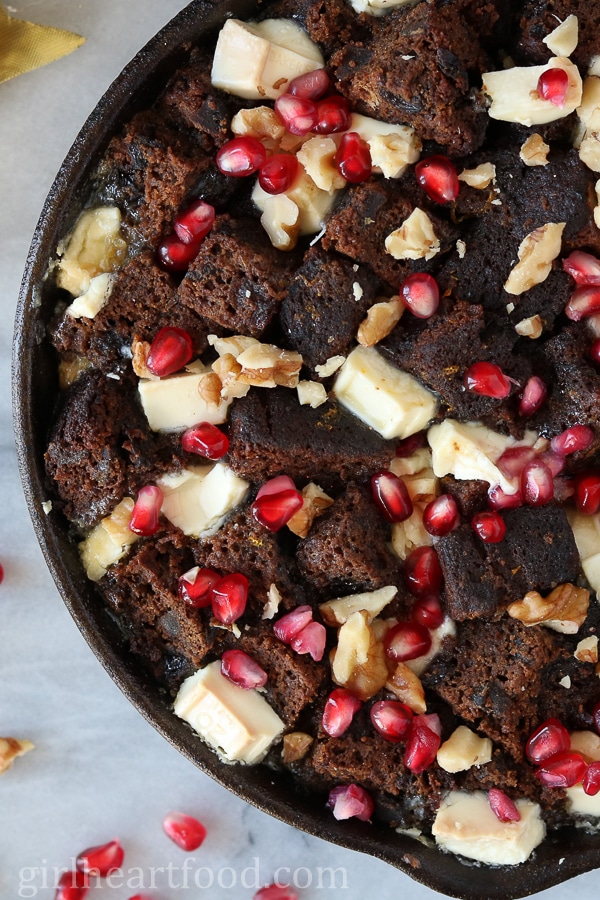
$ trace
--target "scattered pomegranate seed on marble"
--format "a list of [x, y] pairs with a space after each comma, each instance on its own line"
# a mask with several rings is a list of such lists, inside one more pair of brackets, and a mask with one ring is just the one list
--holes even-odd
[[334, 95], [321, 100], [317, 105], [317, 120], [313, 130], [316, 134], [325, 135], [347, 131], [350, 126], [351, 118], [348, 102], [344, 97], [338, 95]]
[[596, 515], [600, 510], [600, 473], [584, 473], [575, 477], [574, 484], [574, 496], [577, 509], [585, 515]]
[[245, 177], [253, 174], [259, 170], [266, 160], [266, 149], [259, 139], [251, 136], [246, 135], [228, 140], [217, 152], [216, 161], [217, 166], [222, 173], [234, 177]]
[[306, 654], [310, 655], [313, 660], [317, 662], [321, 660], [324, 654], [327, 636], [325, 626], [319, 622], [311, 621], [291, 639], [290, 645], [295, 652], [301, 655]]
[[421, 546], [412, 551], [405, 560], [404, 569], [404, 578], [407, 588], [414, 596], [418, 597], [432, 593], [440, 593], [443, 581], [443, 577], [436, 551], [433, 547]]
[[221, 579], [221, 575], [215, 571], [209, 568], [202, 568], [195, 566], [179, 578], [178, 583], [178, 596], [188, 605], [195, 608], [204, 608], [210, 606], [212, 602], [212, 591], [214, 586]]
[[290, 887], [277, 884], [272, 884], [261, 889], [253, 895], [253, 900], [298, 900], [298, 893]]
[[410, 729], [411, 721], [414, 715], [411, 709], [405, 704], [396, 700], [380, 700], [373, 704], [370, 710], [371, 721], [377, 732], [390, 742], [399, 742], [405, 739]]
[[371, 479], [371, 486], [373, 497], [378, 507], [386, 519], [392, 523], [399, 523], [410, 517], [413, 511], [413, 504], [404, 481], [389, 470], [381, 470], [373, 475]]
[[289, 645], [292, 641], [313, 619], [313, 612], [311, 607], [307, 605], [302, 605], [283, 616], [273, 624], [273, 630], [277, 638], [284, 643]]
[[546, 70], [541, 74], [537, 84], [537, 92], [542, 99], [550, 101], [554, 105], [560, 107], [564, 107], [569, 81], [568, 73], [562, 68], [555, 67]]
[[141, 536], [150, 536], [156, 533], [159, 527], [161, 509], [164, 497], [162, 490], [157, 485], [147, 485], [140, 489], [132, 511], [128, 527], [133, 532]]
[[439, 306], [439, 287], [434, 277], [424, 272], [410, 274], [403, 282], [400, 288], [400, 296], [406, 306], [417, 318], [428, 319], [436, 312]]
[[356, 713], [362, 706], [361, 701], [349, 691], [344, 688], [337, 688], [330, 693], [325, 704], [322, 717], [322, 729], [331, 737], [339, 737], [347, 731]]
[[203, 824], [195, 818], [189, 815], [179, 812], [169, 812], [163, 821], [163, 829], [168, 837], [179, 847], [184, 850], [189, 852], [199, 848], [205, 839], [207, 832]]
[[222, 577], [212, 588], [211, 604], [215, 618], [224, 624], [232, 624], [245, 612], [248, 595], [248, 579], [242, 573], [235, 573]]
[[488, 492], [488, 501], [493, 510], [512, 509], [521, 507], [524, 504], [519, 490], [512, 494], [507, 493], [499, 484], [491, 487]]
[[221, 673], [233, 683], [246, 690], [257, 689], [265, 686], [269, 676], [256, 661], [242, 650], [232, 649], [224, 652], [221, 659]]
[[165, 377], [182, 369], [191, 359], [193, 355], [193, 344], [191, 336], [183, 329], [173, 326], [167, 326], [158, 331], [151, 343], [146, 362], [147, 367], [151, 373], [158, 377]]
[[105, 878], [113, 869], [118, 869], [122, 866], [124, 859], [124, 851], [118, 839], [115, 839], [102, 845], [94, 846], [87, 849], [77, 856], [76, 861], [76, 868], [81, 871], [87, 874]]
[[199, 248], [199, 243], [184, 243], [178, 238], [176, 234], [170, 234], [162, 240], [157, 249], [157, 258], [160, 265], [164, 270], [175, 272], [182, 272], [187, 270], [190, 264], [197, 255]]
[[414, 774], [419, 774], [426, 770], [434, 762], [441, 743], [441, 724], [437, 714], [425, 714], [413, 716], [407, 742], [404, 760], [406, 767]]
[[554, 498], [554, 483], [551, 470], [548, 465], [539, 459], [535, 459], [526, 465], [521, 474], [520, 491], [525, 504], [531, 506], [540, 506], [548, 503]]
[[210, 231], [213, 225], [215, 217], [215, 208], [203, 200], [198, 200], [176, 216], [174, 223], [174, 231], [180, 241], [186, 245], [193, 244], [199, 246], [202, 240]]
[[289, 133], [298, 136], [303, 136], [314, 130], [317, 120], [317, 107], [314, 101], [296, 94], [284, 93], [275, 100], [274, 108], [276, 113]]
[[576, 322], [600, 312], [600, 287], [596, 286], [582, 286], [574, 291], [569, 300], [565, 308], [565, 314], [571, 320]]
[[563, 270], [572, 276], [576, 283], [589, 286], [594, 285], [600, 286], [600, 260], [591, 254], [580, 250], [575, 250], [567, 257], [562, 260], [562, 266]]
[[330, 792], [327, 805], [332, 808], [333, 815], [338, 820], [343, 820], [354, 817], [362, 821], [370, 821], [374, 808], [373, 800], [364, 788], [356, 784], [350, 784], [333, 788]]
[[183, 450], [213, 461], [221, 459], [227, 452], [229, 448], [229, 439], [221, 430], [211, 423], [203, 422], [185, 431], [182, 436], [181, 443]]
[[520, 396], [518, 409], [519, 415], [526, 417], [530, 416], [539, 410], [547, 398], [548, 392], [547, 388], [542, 379], [537, 376], [531, 376], [526, 383]]
[[515, 803], [501, 790], [497, 788], [493, 788], [488, 791], [488, 801], [491, 808], [494, 813], [501, 822], [517, 822], [521, 820], [521, 815]]
[[453, 496], [449, 494], [442, 494], [429, 503], [425, 508], [423, 512], [423, 524], [427, 532], [433, 536], [441, 537], [449, 533], [457, 527], [460, 522], [460, 516], [456, 502]]
[[593, 761], [588, 766], [582, 780], [582, 786], [585, 793], [589, 796], [596, 796], [600, 790], [600, 761]]
[[594, 440], [594, 432], [590, 427], [578, 424], [567, 429], [552, 439], [550, 445], [552, 450], [556, 453], [565, 456], [588, 449], [592, 444]]
[[78, 870], [63, 872], [58, 880], [54, 900], [85, 900], [89, 893], [90, 888], [89, 877], [87, 874]]
[[304, 501], [301, 493], [294, 488], [274, 493], [268, 493], [256, 498], [251, 507], [253, 516], [259, 524], [273, 532], [279, 531], [303, 505]]
[[581, 782], [585, 774], [587, 766], [583, 758], [580, 754], [572, 752], [562, 752], [545, 761], [534, 773], [536, 778], [545, 786], [551, 788], [566, 788], [571, 787]]
[[324, 96], [329, 89], [331, 84], [330, 79], [325, 69], [320, 68], [298, 76], [291, 80], [288, 87], [287, 93], [301, 98], [315, 101]]
[[412, 621], [429, 629], [433, 630], [441, 626], [444, 620], [444, 613], [439, 596], [435, 592], [416, 598], [410, 613]]
[[264, 191], [272, 195], [276, 195], [286, 191], [293, 185], [298, 173], [299, 165], [296, 155], [285, 153], [278, 153], [269, 157], [259, 170], [259, 184]]
[[472, 518], [471, 523], [473, 529], [484, 543], [499, 543], [504, 539], [506, 532], [506, 525], [500, 514], [495, 510], [477, 512]]
[[415, 167], [415, 174], [417, 181], [425, 191], [428, 196], [437, 203], [444, 204], [454, 201], [458, 195], [460, 187], [456, 167], [447, 157], [440, 155], [432, 155], [418, 162]]
[[512, 381], [499, 366], [493, 363], [483, 361], [472, 364], [466, 371], [464, 377], [464, 385], [466, 389], [474, 393], [496, 399], [504, 399], [510, 394]]
[[387, 633], [384, 640], [384, 646], [386, 654], [389, 658], [397, 662], [402, 662], [420, 657], [428, 653], [431, 648], [432, 640], [428, 628], [416, 622], [400, 622], [392, 627]]
[[370, 150], [366, 141], [362, 139], [357, 132], [346, 132], [342, 137], [335, 158], [335, 163], [341, 175], [350, 183], [360, 183], [367, 180], [371, 176], [372, 164]]
[[532, 732], [526, 744], [526, 755], [531, 763], [540, 764], [561, 753], [568, 750], [570, 746], [570, 735], [565, 726], [557, 718], [553, 717], [545, 721]]

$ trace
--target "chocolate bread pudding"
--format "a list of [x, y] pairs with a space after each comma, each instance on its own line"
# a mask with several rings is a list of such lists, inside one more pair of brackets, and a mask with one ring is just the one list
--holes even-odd
[[600, 43], [600, 4], [465, 0], [280, 0], [261, 9], [252, 23], [229, 18], [210, 45], [192, 47], [151, 108], [137, 113], [111, 141], [91, 181], [85, 209], [60, 243], [48, 273], [57, 304], [49, 338], [56, 352], [62, 393], [45, 454], [53, 514], [67, 517], [85, 572], [136, 656], [164, 689], [173, 711], [225, 762], [287, 770], [297, 792], [314, 794], [338, 820], [356, 817], [368, 828], [393, 828], [466, 858], [494, 866], [526, 861], [548, 833], [570, 824], [590, 831], [600, 823], [600, 664], [598, 652], [600, 561]]

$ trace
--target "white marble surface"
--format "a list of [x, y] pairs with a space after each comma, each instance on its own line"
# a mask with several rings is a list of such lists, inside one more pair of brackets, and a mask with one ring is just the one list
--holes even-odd
[[[155, 31], [186, 4], [180, 0], [14, 0], [10, 11], [18, 17], [81, 32], [88, 42], [72, 56], [0, 86], [0, 301], [2, 308], [0, 343], [3, 389], [0, 393], [0, 496], [2, 507], [0, 557], [6, 575], [0, 587], [0, 734], [32, 739], [37, 747], [0, 780], [0, 900], [28, 897], [52, 898], [55, 871], [67, 866], [80, 849], [119, 836], [126, 849], [125, 885], [94, 889], [89, 896], [125, 900], [151, 885], [154, 871], [156, 886], [147, 896], [167, 900], [181, 893], [187, 898], [251, 898], [256, 864], [263, 884], [269, 882], [278, 866], [288, 867], [300, 885], [312, 884], [299, 892], [302, 900], [331, 896], [359, 900], [376, 890], [381, 899], [427, 900], [437, 895], [379, 861], [333, 847], [271, 819], [224, 791], [177, 754], [130, 706], [90, 652], [62, 604], [37, 545], [21, 491], [13, 445], [9, 389], [12, 324], [20, 280], [30, 239], [51, 181], [84, 119], [119, 70]], [[187, 891], [183, 885], [185, 855], [162, 834], [161, 820], [169, 809], [181, 809], [201, 817], [208, 829], [207, 841], [192, 859]], [[597, 897], [597, 876], [590, 874], [537, 896], [552, 900]], [[335, 888], [319, 885], [319, 868], [340, 867]]]

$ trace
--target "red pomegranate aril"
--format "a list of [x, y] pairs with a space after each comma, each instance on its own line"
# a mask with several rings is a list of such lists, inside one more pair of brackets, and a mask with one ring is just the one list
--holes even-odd
[[437, 310], [439, 306], [439, 287], [434, 277], [427, 273], [421, 272], [410, 275], [405, 279], [400, 288], [400, 296], [406, 306], [417, 318], [426, 319], [431, 317]]
[[560, 505], [564, 505], [567, 501], [574, 496], [574, 489], [573, 478], [566, 476], [561, 476], [553, 478], [554, 497], [554, 501]]
[[324, 96], [329, 89], [331, 84], [330, 79], [325, 69], [320, 68], [298, 76], [293, 79], [289, 82], [287, 93], [301, 98], [315, 101]]
[[493, 788], [488, 791], [488, 802], [493, 812], [500, 821], [505, 823], [512, 822], [517, 822], [521, 820], [521, 815], [515, 803], [501, 790], [497, 788]]
[[406, 458], [411, 456], [420, 449], [427, 446], [427, 435], [425, 431], [420, 431], [402, 440], [396, 445], [395, 456], [399, 458]]
[[284, 153], [280, 153], [270, 156], [260, 168], [258, 180], [261, 188], [266, 192], [272, 195], [276, 195], [285, 192], [293, 185], [298, 173], [299, 164], [295, 155]]
[[312, 622], [313, 615], [312, 608], [307, 605], [302, 605], [283, 616], [274, 623], [273, 630], [277, 638], [284, 643], [289, 645], [292, 641], [308, 624]]
[[585, 515], [596, 515], [600, 510], [600, 474], [592, 473], [585, 473], [576, 477], [574, 483], [574, 496], [577, 509]]
[[471, 519], [472, 528], [484, 543], [499, 543], [504, 539], [506, 532], [506, 525], [500, 514], [495, 510], [477, 512]]
[[370, 821], [375, 807], [372, 798], [360, 785], [354, 784], [334, 787], [330, 792], [327, 805], [332, 808], [333, 815], [338, 820], [343, 820], [354, 817], [362, 821]]
[[209, 568], [201, 568], [197, 566], [191, 569], [180, 577], [178, 581], [178, 596], [188, 605], [195, 608], [204, 608], [210, 606], [212, 602], [212, 590], [214, 586], [222, 577], [219, 573]]
[[382, 700], [377, 702], [371, 707], [370, 714], [371, 721], [377, 732], [390, 742], [399, 742], [405, 739], [410, 729], [411, 721], [414, 715], [411, 709], [402, 702], [394, 700]]
[[4, 568], [1, 563], [0, 566], [0, 583], [2, 583], [4, 579]]
[[301, 655], [306, 654], [310, 655], [313, 660], [317, 662], [323, 658], [327, 636], [325, 626], [318, 622], [312, 621], [307, 625], [292, 638], [290, 645], [295, 652]]
[[540, 764], [569, 749], [570, 745], [570, 735], [565, 726], [556, 718], [552, 717], [536, 728], [527, 741], [525, 749], [528, 760], [535, 764]]
[[500, 485], [493, 485], [488, 492], [488, 501], [493, 510], [512, 509], [521, 507], [523, 504], [520, 490], [512, 494], [507, 493]]
[[520, 476], [524, 467], [536, 457], [536, 453], [531, 446], [520, 446], [518, 447], [510, 447], [505, 450], [498, 459], [496, 464], [500, 471], [509, 479], [518, 479]]
[[181, 442], [183, 450], [214, 461], [221, 459], [227, 453], [229, 446], [229, 439], [221, 430], [211, 423], [203, 422], [185, 431], [182, 436]]
[[557, 107], [564, 107], [569, 81], [568, 73], [562, 68], [555, 67], [546, 70], [540, 76], [537, 85], [537, 92], [542, 99], [547, 100]]
[[521, 416], [527, 417], [532, 415], [540, 409], [547, 397], [548, 392], [545, 383], [537, 376], [531, 376], [526, 383], [519, 400], [518, 411]]
[[454, 165], [448, 158], [441, 155], [434, 155], [421, 160], [415, 167], [415, 174], [417, 181], [425, 191], [428, 196], [437, 203], [444, 204], [454, 201], [459, 194], [459, 184], [457, 171]]
[[443, 581], [443, 576], [435, 548], [428, 546], [424, 546], [414, 549], [405, 560], [404, 569], [404, 578], [407, 588], [414, 596], [418, 597], [432, 593], [440, 593]]
[[280, 493], [285, 491], [296, 490], [293, 480], [288, 476], [284, 475], [280, 475], [265, 482], [260, 488], [257, 493], [256, 499], [266, 496]]
[[76, 868], [81, 871], [94, 876], [105, 877], [113, 870], [121, 867], [124, 860], [124, 851], [117, 838], [105, 844], [91, 847], [79, 854], [76, 860]]
[[167, 326], [159, 330], [152, 341], [146, 362], [147, 367], [154, 376], [165, 377], [182, 369], [191, 359], [193, 355], [193, 344], [191, 336], [183, 329], [172, 326]]
[[290, 134], [302, 136], [312, 131], [317, 121], [317, 106], [312, 100], [295, 95], [285, 93], [276, 99], [274, 105], [275, 111]]
[[290, 887], [278, 884], [274, 884], [265, 887], [256, 892], [253, 896], [253, 900], [298, 900], [298, 893]]
[[571, 275], [577, 284], [589, 286], [592, 285], [600, 286], [600, 260], [591, 254], [580, 250], [575, 250], [567, 257], [562, 260], [562, 267], [564, 271]]
[[578, 424], [567, 429], [558, 435], [552, 438], [550, 446], [554, 452], [564, 456], [570, 455], [576, 452], [580, 452], [588, 449], [594, 443], [594, 432], [590, 427]]
[[594, 315], [600, 312], [600, 287], [596, 286], [582, 286], [574, 291], [569, 300], [565, 309], [565, 313], [568, 318], [573, 321], [579, 321], [584, 318]]
[[384, 640], [384, 646], [386, 654], [389, 658], [397, 662], [402, 662], [420, 657], [428, 653], [431, 648], [432, 641], [429, 629], [413, 621], [414, 622], [401, 622], [392, 627], [387, 633]]
[[444, 618], [444, 612], [438, 595], [432, 593], [416, 599], [411, 609], [411, 619], [416, 623], [428, 629], [435, 630], [443, 624]]
[[171, 234], [164, 238], [159, 245], [157, 249], [157, 258], [161, 267], [168, 271], [177, 272], [185, 272], [198, 253], [200, 243], [184, 243], [180, 241], [176, 234]]
[[384, 516], [390, 523], [399, 523], [409, 518], [413, 511], [413, 504], [404, 481], [389, 470], [381, 470], [372, 476], [371, 483], [372, 494], [377, 505]]
[[499, 366], [493, 363], [483, 361], [472, 364], [466, 371], [464, 377], [464, 385], [466, 389], [474, 393], [496, 399], [504, 399], [510, 394], [512, 381]]
[[322, 717], [322, 729], [331, 737], [339, 737], [347, 731], [355, 714], [361, 707], [361, 701], [349, 691], [344, 688], [337, 688], [331, 692], [326, 701]]
[[422, 773], [434, 762], [441, 743], [441, 726], [437, 715], [419, 715], [413, 717], [405, 751], [404, 764], [415, 775]]
[[211, 600], [213, 612], [216, 619], [224, 624], [233, 624], [245, 611], [248, 595], [248, 579], [242, 573], [234, 573], [221, 578], [212, 588], [212, 595]]
[[221, 659], [221, 673], [233, 683], [245, 690], [257, 689], [265, 686], [269, 676], [256, 661], [242, 650], [232, 649], [224, 652]]
[[588, 766], [582, 780], [582, 786], [585, 793], [589, 796], [596, 796], [600, 790], [600, 761], [593, 761]]
[[372, 164], [370, 150], [366, 141], [362, 139], [357, 132], [348, 132], [342, 136], [335, 160], [335, 164], [342, 176], [350, 183], [360, 183], [367, 180], [371, 176]]
[[538, 459], [526, 465], [521, 474], [521, 481], [520, 488], [524, 503], [530, 506], [540, 506], [550, 502], [554, 496], [554, 487], [552, 474], [548, 465]]
[[285, 490], [278, 493], [267, 494], [256, 498], [252, 505], [252, 513], [257, 522], [272, 532], [278, 532], [303, 505], [304, 501], [301, 493], [295, 490]]
[[442, 494], [429, 503], [425, 508], [423, 512], [423, 524], [427, 532], [432, 535], [440, 537], [446, 535], [457, 527], [460, 522], [460, 516], [455, 499], [449, 494]]
[[84, 900], [89, 895], [90, 885], [89, 876], [80, 870], [75, 870], [62, 873], [58, 880], [54, 900]]
[[237, 137], [225, 143], [217, 152], [216, 161], [217, 166], [222, 173], [234, 177], [245, 177], [253, 174], [259, 170], [266, 160], [266, 149], [259, 139], [251, 136], [246, 135], [241, 137]]
[[203, 824], [195, 818], [189, 815], [179, 812], [171, 812], [163, 819], [163, 829], [166, 834], [177, 846], [186, 851], [192, 851], [198, 849], [205, 839], [207, 832]]
[[547, 465], [554, 479], [563, 472], [566, 462], [564, 455], [559, 454], [551, 449], [543, 451], [539, 456], [538, 459], [546, 465]]
[[588, 355], [592, 361], [596, 364], [600, 364], [600, 339], [596, 339], [591, 345], [588, 352]]
[[585, 761], [580, 754], [571, 752], [564, 752], [556, 755], [547, 760], [534, 773], [537, 779], [545, 786], [551, 788], [566, 788], [571, 787], [581, 782], [585, 774], [587, 766]]
[[317, 120], [313, 130], [315, 133], [325, 135], [347, 131], [350, 126], [351, 118], [348, 102], [343, 96], [335, 95], [321, 100], [317, 105]]
[[174, 231], [180, 241], [187, 245], [192, 244], [199, 245], [202, 240], [210, 231], [213, 225], [215, 217], [215, 208], [203, 200], [198, 200], [177, 216], [174, 222]]
[[160, 512], [164, 497], [162, 490], [158, 486], [152, 485], [148, 485], [140, 489], [132, 511], [129, 523], [129, 529], [136, 534], [143, 536], [150, 536], [156, 533], [159, 527], [160, 517]]

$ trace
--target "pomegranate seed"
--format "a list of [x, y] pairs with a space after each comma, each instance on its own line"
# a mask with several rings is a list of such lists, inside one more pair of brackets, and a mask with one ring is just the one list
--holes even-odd
[[215, 584], [221, 579], [221, 575], [212, 569], [195, 566], [182, 575], [178, 581], [178, 596], [188, 605], [195, 608], [202, 608], [210, 606], [212, 602], [212, 590]]
[[588, 449], [594, 443], [594, 432], [590, 427], [583, 425], [576, 425], [567, 429], [560, 434], [552, 438], [550, 446], [555, 453], [565, 456]]
[[221, 459], [227, 453], [229, 446], [229, 439], [221, 430], [211, 423], [203, 422], [185, 431], [182, 436], [181, 443], [183, 450], [214, 461]]
[[315, 134], [330, 134], [344, 132], [350, 127], [351, 119], [348, 102], [344, 97], [336, 95], [321, 100], [317, 105], [317, 121], [314, 127]]
[[565, 309], [566, 316], [573, 321], [577, 321], [600, 312], [600, 288], [597, 286], [583, 286], [574, 291]]
[[570, 745], [570, 736], [565, 726], [556, 718], [550, 718], [541, 724], [530, 736], [525, 747], [527, 757], [533, 764], [539, 764], [569, 749]]
[[262, 189], [266, 192], [273, 195], [279, 194], [288, 190], [293, 184], [297, 176], [299, 163], [295, 155], [284, 153], [278, 153], [268, 158], [259, 171], [259, 183]]
[[496, 464], [502, 473], [509, 479], [519, 479], [524, 467], [536, 457], [536, 454], [532, 447], [524, 446], [507, 448], [498, 459]]
[[560, 107], [564, 107], [569, 81], [568, 74], [564, 69], [556, 67], [545, 70], [540, 76], [537, 85], [537, 91], [541, 98], [550, 102], [554, 105]]
[[374, 808], [374, 803], [370, 796], [360, 785], [354, 784], [335, 787], [330, 792], [327, 805], [331, 807], [335, 818], [341, 820], [355, 817], [362, 821], [370, 821]]
[[387, 470], [382, 470], [372, 476], [371, 481], [372, 494], [380, 510], [388, 521], [392, 523], [399, 523], [410, 517], [413, 511], [413, 504], [404, 481], [393, 473]]
[[422, 272], [412, 274], [405, 279], [400, 288], [400, 295], [405, 305], [417, 318], [428, 319], [437, 311], [439, 304], [439, 288], [436, 279], [427, 273]]
[[261, 889], [253, 895], [253, 900], [298, 900], [298, 893], [289, 887], [277, 884], [273, 884]]
[[506, 532], [506, 525], [500, 514], [496, 510], [477, 512], [473, 517], [471, 523], [473, 529], [484, 543], [498, 543], [503, 540]]
[[591, 254], [580, 250], [575, 250], [569, 256], [562, 260], [562, 267], [564, 271], [571, 275], [577, 284], [589, 286], [594, 285], [600, 286], [600, 260]]
[[314, 661], [320, 661], [323, 657], [325, 649], [326, 639], [326, 628], [320, 623], [312, 621], [291, 639], [291, 648], [300, 655], [309, 654]]
[[4, 579], [4, 569], [2, 565], [0, 563], [0, 583], [2, 583]]
[[493, 788], [488, 791], [488, 801], [491, 808], [494, 813], [501, 822], [517, 822], [521, 820], [521, 815], [515, 803], [501, 790], [497, 788]]
[[282, 616], [278, 621], [274, 623], [273, 629], [276, 637], [284, 643], [289, 645], [292, 641], [306, 626], [312, 622], [313, 613], [311, 607], [307, 605], [303, 605]]
[[552, 757], [535, 771], [536, 778], [549, 788], [568, 788], [581, 782], [585, 774], [587, 766], [581, 755], [577, 753], [563, 752]]
[[427, 437], [426, 432], [420, 431], [400, 441], [396, 447], [395, 456], [399, 458], [406, 458], [412, 456], [415, 452], [424, 447], [427, 446]]
[[224, 174], [235, 177], [243, 177], [251, 175], [259, 170], [266, 160], [266, 150], [261, 141], [254, 137], [246, 135], [234, 138], [224, 144], [217, 153], [216, 158], [217, 167]]
[[400, 701], [390, 700], [382, 700], [377, 702], [371, 707], [370, 714], [371, 721], [377, 732], [390, 742], [400, 742], [405, 738], [409, 731], [413, 713], [409, 707]]
[[148, 485], [140, 489], [132, 511], [129, 523], [129, 529], [133, 532], [141, 536], [150, 536], [156, 533], [159, 527], [160, 512], [163, 501], [163, 492], [158, 486]]
[[105, 877], [113, 870], [121, 867], [124, 859], [124, 852], [118, 840], [118, 838], [103, 845], [94, 846], [83, 851], [76, 859], [76, 868], [82, 872], [100, 877]]
[[286, 491], [292, 491], [296, 490], [293, 480], [288, 476], [284, 475], [280, 475], [265, 482], [258, 491], [256, 499], [259, 499], [265, 496], [276, 494]]
[[180, 812], [171, 812], [163, 819], [163, 829], [167, 835], [177, 846], [186, 851], [192, 851], [199, 848], [205, 839], [207, 832], [205, 827], [196, 818]]
[[146, 362], [147, 367], [154, 376], [164, 377], [176, 372], [185, 366], [193, 356], [193, 344], [190, 335], [181, 328], [168, 326], [160, 329], [152, 341]]
[[589, 349], [588, 354], [591, 360], [596, 364], [600, 364], [600, 339], [596, 339], [591, 345]]
[[525, 467], [521, 475], [521, 493], [525, 504], [531, 506], [541, 506], [551, 501], [554, 496], [554, 485], [551, 470], [545, 463], [540, 460], [534, 460]]
[[90, 887], [89, 876], [78, 870], [75, 870], [62, 873], [58, 881], [54, 900], [84, 900], [88, 895]]
[[415, 167], [415, 173], [417, 181], [431, 199], [438, 203], [443, 204], [454, 201], [459, 194], [459, 183], [456, 168], [448, 158], [441, 155], [434, 155], [421, 160]]
[[361, 708], [361, 701], [345, 688], [337, 688], [331, 692], [326, 701], [322, 718], [322, 729], [331, 737], [339, 737], [346, 732], [350, 725], [356, 712]]
[[416, 623], [429, 629], [435, 629], [441, 626], [444, 620], [444, 612], [442, 608], [439, 596], [436, 594], [429, 594], [416, 599], [411, 609], [411, 619]]
[[190, 264], [197, 255], [199, 248], [199, 243], [183, 243], [174, 233], [164, 238], [159, 245], [157, 249], [157, 258], [161, 267], [168, 271], [178, 272], [187, 270]]
[[574, 493], [576, 505], [579, 511], [586, 515], [596, 515], [600, 510], [600, 474], [590, 473], [586, 473], [576, 477], [574, 484]]
[[582, 786], [585, 793], [590, 796], [596, 796], [600, 790], [600, 761], [594, 761], [589, 764], [582, 780]]
[[359, 183], [367, 180], [371, 176], [372, 164], [370, 150], [368, 144], [355, 132], [348, 132], [342, 136], [335, 160], [336, 166], [343, 177], [350, 183]]
[[312, 100], [296, 95], [285, 93], [277, 98], [274, 105], [275, 111], [290, 134], [302, 136], [312, 131], [317, 121], [317, 106]]
[[252, 505], [252, 513], [257, 522], [270, 531], [275, 532], [281, 529], [303, 505], [304, 501], [301, 493], [294, 489], [286, 490], [276, 493], [265, 494], [256, 498]]
[[212, 588], [212, 595], [211, 600], [214, 617], [224, 624], [233, 624], [245, 611], [248, 595], [248, 579], [242, 573], [234, 573], [221, 578]]
[[428, 653], [432, 642], [429, 630], [425, 627], [415, 622], [400, 622], [389, 630], [385, 637], [384, 644], [386, 655], [391, 659], [398, 662], [415, 659]]
[[455, 499], [449, 494], [442, 494], [427, 505], [423, 512], [423, 524], [427, 532], [434, 536], [444, 536], [456, 528], [460, 521], [460, 516]]
[[312, 71], [295, 77], [289, 84], [287, 93], [301, 98], [315, 101], [324, 96], [330, 86], [330, 79], [325, 69], [316, 69]]
[[558, 477], [553, 480], [554, 494], [554, 499], [557, 503], [562, 505], [574, 495], [574, 490], [573, 479], [569, 477]]
[[542, 452], [538, 458], [543, 463], [548, 466], [553, 478], [555, 478], [562, 473], [565, 467], [566, 463], [565, 457], [550, 449]]
[[531, 376], [526, 383], [519, 399], [518, 411], [519, 415], [527, 417], [532, 415], [540, 409], [547, 397], [548, 392], [545, 383], [537, 376]]
[[496, 510], [519, 508], [522, 504], [522, 499], [520, 491], [510, 494], [506, 492], [500, 485], [494, 485], [488, 492], [488, 501], [491, 507]]
[[255, 660], [243, 651], [236, 649], [232, 649], [224, 652], [221, 659], [221, 671], [223, 675], [236, 685], [246, 690], [264, 687], [268, 679], [268, 675]]
[[511, 380], [498, 365], [488, 362], [477, 362], [470, 366], [464, 374], [464, 385], [466, 389], [476, 394], [497, 399], [504, 399], [510, 394], [511, 386]]
[[198, 200], [177, 216], [174, 222], [174, 231], [180, 241], [186, 245], [193, 244], [198, 246], [202, 240], [210, 231], [213, 225], [215, 217], [215, 208], [203, 200]]
[[407, 588], [414, 596], [418, 597], [432, 593], [440, 593], [443, 581], [443, 577], [436, 551], [433, 547], [424, 546], [414, 549], [405, 560], [404, 571], [404, 577]]
[[437, 752], [441, 743], [441, 726], [437, 715], [419, 715], [413, 717], [405, 751], [404, 762], [407, 768], [414, 774], [419, 774], [426, 770], [435, 760]]

